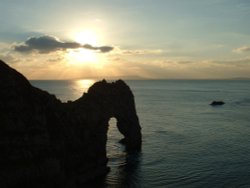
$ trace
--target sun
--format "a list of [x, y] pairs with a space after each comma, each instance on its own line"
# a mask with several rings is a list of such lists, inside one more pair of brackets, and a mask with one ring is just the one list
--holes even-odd
[[[82, 48], [80, 48], [76, 49], [68, 50], [67, 57], [68, 61], [74, 64], [78, 64], [95, 63], [95, 64], [98, 63], [98, 53], [94, 50]], [[95, 31], [87, 30], [85, 31], [75, 32], [72, 37], [74, 40], [74, 41], [83, 45], [87, 44], [93, 46], [93, 47], [98, 46], [99, 41], [98, 40], [98, 36]]]
[[74, 36], [75, 41], [83, 45], [85, 44], [96, 45], [98, 44], [98, 34], [97, 36], [96, 32], [92, 31], [80, 31], [82, 32], [77, 32]]

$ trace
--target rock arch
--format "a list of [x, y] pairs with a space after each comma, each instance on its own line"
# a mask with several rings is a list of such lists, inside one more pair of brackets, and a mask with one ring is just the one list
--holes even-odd
[[141, 150], [141, 128], [139, 124], [139, 120], [136, 112], [134, 98], [133, 94], [129, 87], [128, 87], [124, 81], [120, 80], [112, 83], [108, 83], [104, 80], [94, 84], [94, 85], [90, 87], [87, 94], [89, 98], [93, 97], [93, 101], [98, 102], [99, 107], [104, 109], [102, 115], [108, 120], [113, 117], [117, 119], [117, 127], [120, 132], [124, 137], [124, 142], [126, 146], [126, 151]]
[[117, 118], [117, 126], [119, 130], [124, 136], [124, 141], [127, 152], [137, 151], [141, 149], [141, 129], [136, 112], [133, 93], [123, 80], [119, 80], [112, 83], [108, 83], [104, 80], [96, 83], [90, 87], [87, 93], [77, 100], [72, 102], [63, 103], [53, 95], [32, 86], [24, 76], [0, 60], [0, 120], [1, 124], [0, 129], [0, 162], [1, 166], [0, 173], [0, 187], [10, 187], [18, 185], [35, 185], [41, 183], [50, 186], [58, 186], [58, 184], [64, 184], [65, 179], [72, 178], [84, 182], [104, 174], [108, 172], [107, 164], [106, 147], [108, 126], [108, 122], [111, 117]]

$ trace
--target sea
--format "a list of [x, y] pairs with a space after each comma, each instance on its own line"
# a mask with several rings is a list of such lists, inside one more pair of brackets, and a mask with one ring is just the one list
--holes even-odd
[[[128, 187], [135, 188], [139, 187], [152, 188], [156, 187], [169, 188], [246, 188], [250, 188], [250, 80], [128, 80], [126, 81], [135, 96], [136, 108], [142, 130], [142, 135], [143, 139], [141, 152], [129, 154], [125, 152], [124, 147], [119, 142], [122, 136], [117, 129], [116, 124], [116, 119], [110, 118], [108, 135], [107, 150], [109, 160], [108, 165], [111, 169], [106, 177], [90, 182], [89, 187]], [[96, 80], [43, 81], [33, 80], [32, 85], [54, 94], [62, 101], [74, 100], [82, 96]], [[226, 103], [221, 106], [210, 106], [211, 101], [223, 101]]]

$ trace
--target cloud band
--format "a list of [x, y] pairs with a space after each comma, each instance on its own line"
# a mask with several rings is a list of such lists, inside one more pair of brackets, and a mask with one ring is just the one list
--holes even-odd
[[113, 49], [113, 47], [109, 46], [98, 46], [100, 47], [93, 46], [89, 44], [85, 44], [83, 45], [79, 43], [75, 42], [63, 42], [58, 39], [55, 37], [44, 35], [45, 36], [35, 37], [31, 37], [27, 39], [24, 43], [17, 45], [14, 46], [14, 50], [18, 52], [23, 53], [33, 52], [35, 51], [41, 53], [48, 53], [60, 50], [72, 49], [83, 48], [87, 49], [92, 50], [98, 51], [102, 53], [106, 53], [112, 51]]

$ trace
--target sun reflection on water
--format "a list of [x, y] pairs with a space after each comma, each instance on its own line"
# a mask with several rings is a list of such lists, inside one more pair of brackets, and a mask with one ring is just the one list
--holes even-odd
[[90, 86], [91, 87], [95, 82], [95, 80], [91, 79], [81, 79], [73, 81], [74, 82], [73, 85], [72, 92], [73, 98], [74, 100], [82, 96], [84, 92], [85, 94], [88, 90]]
[[85, 92], [87, 92], [87, 91], [91, 85], [92, 86], [94, 84], [95, 80], [91, 79], [83, 79], [79, 80], [75, 80], [77, 81], [75, 82], [79, 89], [80, 89]]

